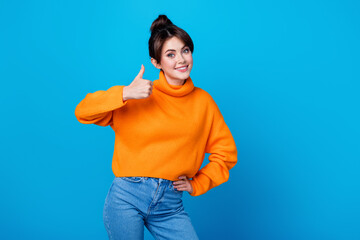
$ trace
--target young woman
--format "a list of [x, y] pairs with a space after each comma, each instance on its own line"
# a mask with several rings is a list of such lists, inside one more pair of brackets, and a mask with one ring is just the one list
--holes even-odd
[[[151, 34], [148, 44], [152, 64], [160, 70], [158, 79], [154, 81], [143, 79], [144, 65], [129, 86], [117, 85], [105, 91], [101, 90], [93, 93], [88, 93], [75, 109], [75, 114], [79, 122], [86, 124], [96, 124], [102, 126], [111, 126], [115, 133], [115, 143], [112, 164], [112, 169], [115, 176], [105, 200], [103, 215], [104, 224], [110, 239], [144, 239], [144, 224], [155, 239], [199, 239], [188, 215], [184, 208], [182, 200], [183, 192], [187, 191], [191, 196], [198, 196], [227, 181], [229, 177], [229, 170], [237, 163], [237, 149], [231, 133], [225, 122], [219, 109], [212, 97], [205, 91], [194, 85], [190, 75], [193, 65], [192, 55], [194, 48], [192, 40], [186, 32], [172, 23], [165, 15], [159, 15], [150, 28]], [[210, 153], [208, 165], [200, 169], [206, 153]], [[209, 69], [213, 67], [211, 62]]]

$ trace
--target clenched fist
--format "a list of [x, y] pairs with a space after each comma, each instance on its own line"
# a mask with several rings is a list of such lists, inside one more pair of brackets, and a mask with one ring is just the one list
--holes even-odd
[[145, 70], [145, 68], [142, 63], [140, 71], [133, 81], [132, 81], [130, 85], [124, 87], [123, 90], [123, 101], [130, 99], [140, 99], [149, 97], [152, 92], [153, 86], [153, 82], [142, 78]]

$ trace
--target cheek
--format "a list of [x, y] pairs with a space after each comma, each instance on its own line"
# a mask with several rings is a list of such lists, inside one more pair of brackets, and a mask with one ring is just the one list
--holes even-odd
[[164, 66], [166, 68], [175, 68], [175, 62], [170, 60], [165, 60], [162, 62], [162, 66]]
[[192, 55], [188, 55], [187, 57], [186, 55], [186, 61], [190, 64], [194, 63], [193, 62], [193, 60]]

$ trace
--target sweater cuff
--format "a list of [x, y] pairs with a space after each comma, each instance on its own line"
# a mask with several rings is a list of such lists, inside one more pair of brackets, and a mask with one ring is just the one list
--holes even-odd
[[192, 196], [196, 196], [196, 192], [194, 180], [189, 180], [193, 190], [193, 192], [189, 194]]

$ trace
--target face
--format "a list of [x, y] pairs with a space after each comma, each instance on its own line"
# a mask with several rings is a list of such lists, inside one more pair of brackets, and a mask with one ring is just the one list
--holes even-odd
[[189, 47], [185, 46], [183, 41], [176, 37], [173, 37], [167, 40], [166, 40], [162, 48], [160, 64], [156, 63], [155, 59], [151, 60], [155, 67], [163, 70], [166, 78], [169, 84], [176, 85], [182, 85], [189, 76], [192, 68], [193, 62], [192, 54]]

